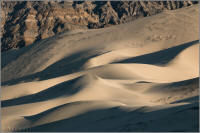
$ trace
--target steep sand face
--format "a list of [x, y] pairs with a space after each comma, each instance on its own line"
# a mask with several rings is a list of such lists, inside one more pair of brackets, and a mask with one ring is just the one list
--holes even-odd
[[143, 18], [132, 22], [103, 29], [93, 30], [79, 30], [62, 34], [42, 41], [38, 44], [32, 45], [17, 51], [11, 51], [2, 53], [2, 118], [1, 122], [3, 131], [198, 131], [198, 83], [199, 71], [198, 67], [199, 63], [198, 20], [198, 5], [186, 8], [174, 11], [168, 11], [155, 16]]

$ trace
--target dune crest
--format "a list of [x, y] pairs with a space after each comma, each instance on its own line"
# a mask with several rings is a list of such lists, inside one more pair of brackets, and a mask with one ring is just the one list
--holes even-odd
[[198, 25], [198, 6], [192, 6], [190, 7], [181, 9], [174, 11], [167, 11], [154, 16], [139, 19], [129, 23], [118, 25], [103, 29], [87, 30], [68, 32], [43, 40], [36, 44], [17, 50], [2, 53], [2, 94], [1, 98], [2, 102], [2, 130], [5, 131], [198, 131], [198, 102], [199, 56]]

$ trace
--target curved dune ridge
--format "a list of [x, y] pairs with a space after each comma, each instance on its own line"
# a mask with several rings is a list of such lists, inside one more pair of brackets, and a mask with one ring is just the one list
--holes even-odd
[[1, 113], [2, 117], [1, 122], [3, 131], [198, 131], [198, 106], [199, 52], [198, 29], [198, 5], [172, 11], [167, 11], [154, 16], [139, 19], [129, 23], [102, 29], [88, 30], [79, 30], [71, 32], [66, 32], [56, 36], [39, 42], [19, 50], [14, 50], [2, 53], [2, 88], [1, 103], [2, 109]]

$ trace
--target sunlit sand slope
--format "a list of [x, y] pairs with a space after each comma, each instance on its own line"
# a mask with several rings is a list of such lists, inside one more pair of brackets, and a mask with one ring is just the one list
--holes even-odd
[[199, 109], [198, 92], [199, 66], [198, 15], [198, 5], [177, 10], [164, 12], [158, 15], [139, 19], [132, 22], [103, 29], [87, 30], [79, 30], [71, 32], [66, 32], [56, 36], [39, 42], [19, 50], [14, 50], [2, 53], [2, 64], [1, 115], [2, 130], [5, 131], [198, 131], [199, 119], [198, 113]]

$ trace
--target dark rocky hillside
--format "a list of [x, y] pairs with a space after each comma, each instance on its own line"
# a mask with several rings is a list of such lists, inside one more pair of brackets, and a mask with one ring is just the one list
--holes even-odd
[[17, 1], [11, 2], [5, 1], [1, 2], [1, 6], [2, 10], [1, 14], [2, 18], [1, 17], [2, 22], [1, 27], [2, 31], [1, 36], [1, 51], [6, 51], [13, 48], [20, 48], [31, 44], [38, 41], [55, 35], [61, 32], [75, 29], [86, 28], [101, 28], [113, 25], [124, 23], [138, 18], [143, 17], [154, 15], [161, 12], [165, 10], [172, 10], [184, 7], [193, 5], [198, 3], [198, 1], [158, 1], [154, 2], [144, 1], [140, 1], [136, 2], [132, 1], [116, 1], [108, 2], [104, 1], [82, 2], [74, 1], [76, 2], [68, 2], [64, 1], [58, 2], [37, 1], [31, 2], [24, 1], [18, 2]]

